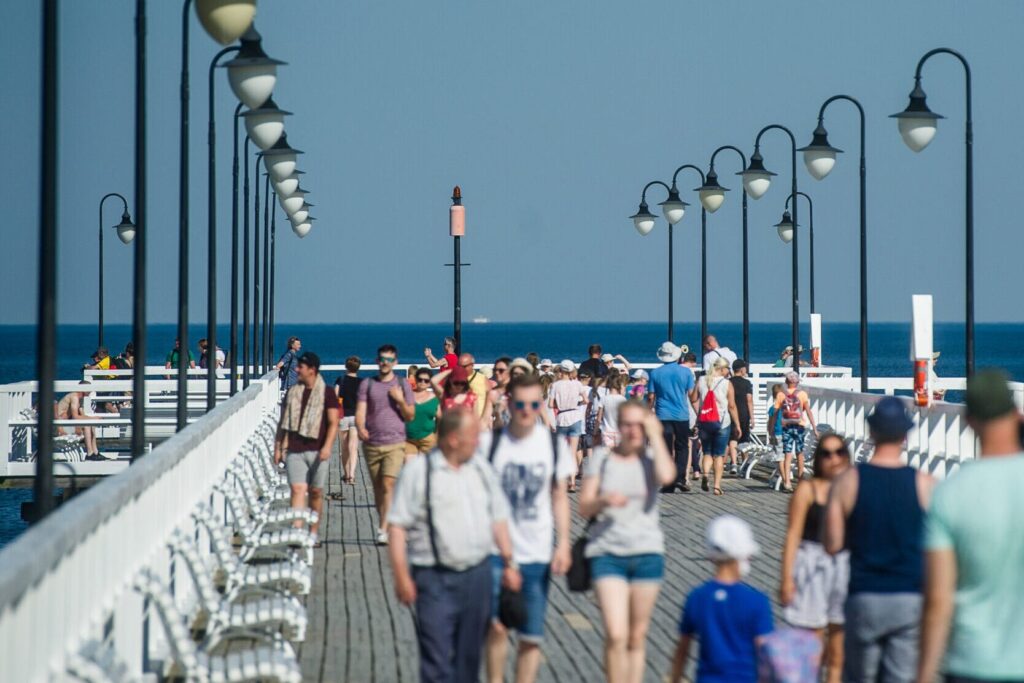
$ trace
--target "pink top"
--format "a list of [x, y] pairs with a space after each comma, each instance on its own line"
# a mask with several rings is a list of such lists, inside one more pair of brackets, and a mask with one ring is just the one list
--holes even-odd
[[564, 427], [572, 425], [584, 419], [584, 406], [580, 405], [586, 398], [587, 390], [579, 380], [564, 379], [556, 381], [551, 385], [549, 393], [556, 411], [556, 425]]

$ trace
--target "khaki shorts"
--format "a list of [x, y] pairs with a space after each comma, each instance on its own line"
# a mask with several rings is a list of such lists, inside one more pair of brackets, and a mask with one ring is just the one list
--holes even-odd
[[405, 456], [405, 441], [401, 443], [375, 446], [364, 444], [363, 448], [364, 454], [371, 478], [375, 483], [383, 477], [397, 478], [403, 465]]
[[431, 434], [421, 439], [408, 439], [405, 443], [405, 452], [410, 455], [426, 453], [433, 449], [436, 442], [436, 434]]

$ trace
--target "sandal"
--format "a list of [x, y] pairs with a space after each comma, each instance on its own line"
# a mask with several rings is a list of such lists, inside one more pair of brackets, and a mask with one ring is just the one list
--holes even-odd
[[706, 492], [709, 491], [709, 487], [708, 480], [707, 476], [702, 476], [701, 479], [701, 486], [702, 490]]
[[724, 494], [721, 488], [715, 487], [714, 490], [713, 495], [720, 496], [724, 495]]

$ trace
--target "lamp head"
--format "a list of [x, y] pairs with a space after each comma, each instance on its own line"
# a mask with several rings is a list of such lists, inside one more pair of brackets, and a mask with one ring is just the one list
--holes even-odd
[[274, 181], [273, 184], [278, 197], [286, 197], [292, 194], [298, 189], [300, 180], [299, 176], [305, 172], [297, 169], [282, 181]]
[[243, 118], [247, 134], [260, 150], [266, 150], [273, 146], [279, 139], [284, 130], [284, 117], [292, 113], [281, 109], [277, 106], [272, 97], [268, 97], [266, 101], [259, 107], [255, 109], [250, 109], [240, 114]]
[[256, 12], [256, 0], [196, 0], [196, 12], [203, 29], [218, 43], [225, 46], [235, 41], [247, 31], [251, 25]]
[[309, 215], [309, 209], [312, 205], [304, 201], [300, 208], [289, 216], [289, 218], [293, 225], [304, 222]]
[[745, 192], [752, 198], [756, 200], [760, 198], [766, 193], [770, 186], [772, 176], [777, 175], [766, 169], [763, 164], [763, 158], [757, 148], [750, 158], [747, 169], [738, 173], [742, 178]]
[[119, 239], [125, 244], [132, 242], [135, 236], [137, 228], [135, 224], [132, 221], [130, 215], [127, 210], [122, 213], [121, 221], [118, 225], [113, 226], [116, 230]]
[[889, 117], [897, 119], [899, 131], [905, 143], [912, 151], [920, 152], [930, 143], [936, 132], [938, 120], [944, 117], [931, 111], [926, 102], [926, 95], [920, 85], [920, 81], [918, 77], [914, 89], [909, 96], [909, 102], [905, 110]]
[[[674, 185], [669, 191], [669, 195], [667, 200], [659, 204], [667, 221], [670, 225], [674, 225], [680, 222], [685, 214], [685, 209], [689, 204], [681, 200], [678, 190]], [[641, 234], [647, 234], [642, 232]]]
[[283, 132], [280, 138], [271, 148], [263, 152], [264, 165], [271, 177], [272, 181], [279, 182], [287, 178], [296, 170], [297, 156], [303, 151], [292, 148], [287, 141], [287, 134]]
[[796, 150], [803, 152], [804, 163], [811, 176], [818, 180], [824, 179], [831, 171], [835, 164], [838, 153], [843, 153], [840, 149], [834, 147], [828, 142], [827, 131], [820, 120], [813, 134], [811, 144]]
[[654, 227], [656, 220], [656, 216], [650, 213], [648, 206], [645, 201], [641, 201], [637, 213], [630, 217], [633, 221], [636, 230], [643, 236], [649, 234]]
[[292, 194], [278, 200], [281, 207], [289, 216], [300, 210], [308, 193], [300, 187]]
[[792, 242], [794, 235], [794, 225], [789, 211], [784, 211], [781, 221], [775, 225], [780, 238], [784, 243], [788, 243]]
[[268, 57], [261, 47], [261, 35], [251, 26], [240, 39], [240, 48], [235, 57], [223, 66], [227, 68], [230, 87], [238, 99], [251, 109], [260, 108], [270, 96], [276, 83], [276, 67], [286, 63]]
[[313, 217], [309, 216], [303, 221], [298, 223], [294, 222], [292, 224], [292, 231], [300, 238], [305, 237], [310, 231], [312, 227], [312, 221], [317, 219]]
[[725, 192], [730, 191], [719, 184], [717, 174], [712, 167], [705, 176], [705, 181], [702, 186], [696, 189], [699, 194], [700, 201], [704, 209], [710, 213], [714, 213], [723, 204], [725, 197]]

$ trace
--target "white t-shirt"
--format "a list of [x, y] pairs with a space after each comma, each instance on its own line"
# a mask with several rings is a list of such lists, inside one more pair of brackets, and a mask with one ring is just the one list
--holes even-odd
[[549, 392], [554, 405], [558, 410], [556, 417], [556, 425], [560, 427], [570, 426], [584, 419], [585, 415], [585, 405], [581, 405], [581, 401], [586, 401], [590, 389], [585, 388], [578, 380], [565, 379], [554, 382], [551, 386]]
[[705, 375], [710, 373], [714, 363], [720, 358], [728, 360], [730, 372], [733, 363], [737, 358], [736, 354], [730, 349], [726, 347], [720, 347], [712, 350], [705, 353], [703, 357], [703, 367]]
[[[500, 486], [509, 504], [508, 520], [514, 558], [517, 563], [550, 563], [553, 554], [554, 528], [551, 497], [553, 458], [551, 432], [539, 425], [534, 427], [529, 436], [517, 441], [509, 433], [502, 433], [492, 464]], [[575, 463], [563, 439], [557, 438], [557, 470], [556, 479], [563, 482], [575, 473]], [[481, 435], [478, 456], [487, 462], [493, 436], [490, 431]]]
[[600, 406], [603, 410], [602, 421], [600, 426], [602, 433], [618, 433], [618, 413], [620, 405], [626, 401], [626, 397], [620, 394], [614, 394], [610, 393], [601, 400]]

